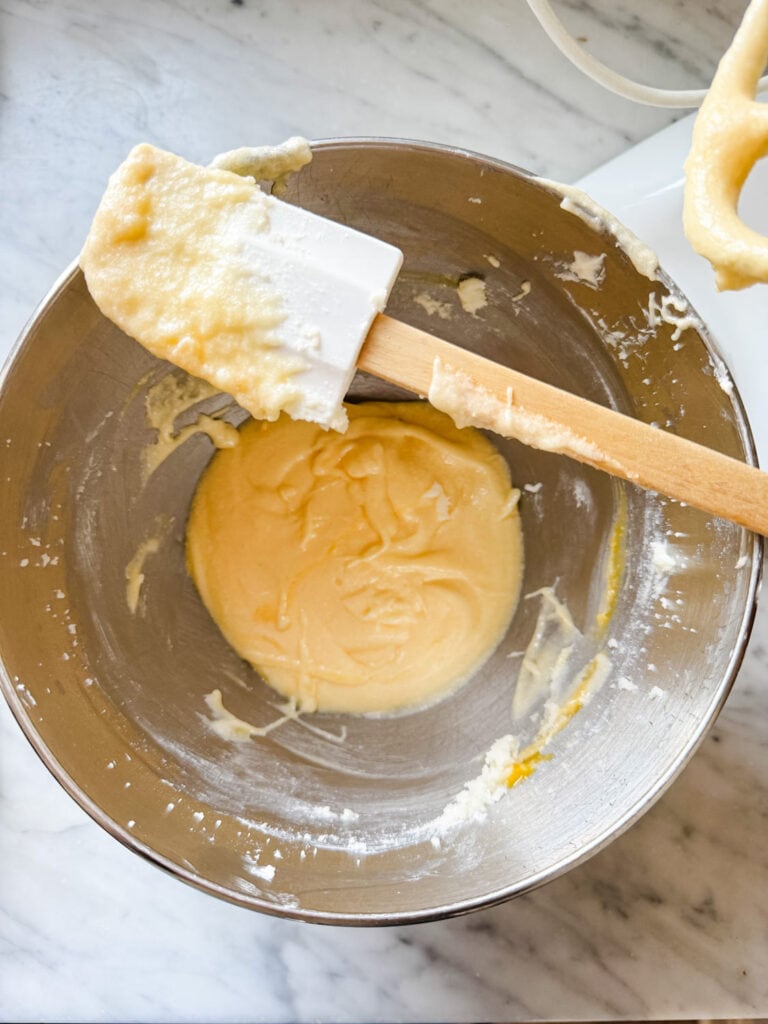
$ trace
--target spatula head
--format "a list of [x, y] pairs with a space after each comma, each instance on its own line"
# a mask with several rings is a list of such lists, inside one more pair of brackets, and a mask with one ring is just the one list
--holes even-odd
[[152, 352], [229, 393], [256, 418], [274, 419], [282, 412], [341, 430], [347, 422], [342, 402], [354, 374], [357, 357], [374, 316], [383, 309], [402, 262], [400, 249], [262, 193], [252, 178], [194, 164], [144, 143], [136, 147], [111, 177], [80, 258], [90, 292], [103, 313]]

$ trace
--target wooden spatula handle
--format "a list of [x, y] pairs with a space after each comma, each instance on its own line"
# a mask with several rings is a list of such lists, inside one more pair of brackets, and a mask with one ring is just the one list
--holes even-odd
[[737, 460], [509, 369], [384, 315], [378, 315], [374, 321], [357, 362], [359, 368], [423, 396], [428, 396], [436, 359], [471, 380], [503, 403], [511, 402], [514, 408], [546, 419], [552, 425], [551, 436], [578, 437], [584, 445], [546, 445], [551, 450], [558, 451], [621, 478], [739, 524], [768, 537], [768, 474]]

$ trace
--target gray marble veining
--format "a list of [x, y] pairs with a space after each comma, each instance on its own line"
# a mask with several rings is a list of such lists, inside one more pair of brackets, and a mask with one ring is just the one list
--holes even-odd
[[[592, 860], [541, 890], [498, 908], [448, 922], [384, 930], [325, 929], [258, 916], [203, 896], [145, 864], [97, 828], [55, 784], [27, 745], [4, 705], [0, 709], [0, 1009], [3, 1019], [185, 1021], [521, 1020], [750, 1016], [768, 1013], [768, 722], [764, 704], [768, 664], [768, 611], [762, 608], [742, 671], [716, 727], [678, 781], [640, 823]], [[105, 179], [131, 144], [145, 138], [200, 160], [237, 144], [275, 142], [296, 133], [312, 137], [379, 135], [419, 138], [471, 148], [564, 180], [576, 179], [681, 114], [640, 108], [603, 92], [568, 66], [542, 33], [522, 0], [282, 0], [121, 0], [4, 0], [0, 73], [0, 263], [3, 352], [52, 281], [77, 252]], [[647, 82], [671, 86], [705, 85], [744, 7], [739, 0], [704, 5], [694, 0], [561, 0], [557, 10], [599, 57]]]

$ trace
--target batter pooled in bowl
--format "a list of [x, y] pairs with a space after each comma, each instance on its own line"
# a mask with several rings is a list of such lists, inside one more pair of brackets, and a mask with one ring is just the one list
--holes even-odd
[[518, 601], [522, 570], [522, 540], [517, 505], [519, 493], [512, 488], [506, 463], [490, 442], [474, 428], [459, 430], [447, 416], [423, 402], [369, 403], [348, 406], [349, 428], [344, 435], [283, 416], [275, 422], [247, 421], [238, 446], [217, 452], [201, 480], [192, 506], [187, 533], [188, 566], [207, 608], [232, 646], [281, 694], [295, 698], [300, 709], [342, 712], [388, 712], [429, 703], [469, 678], [502, 638]]

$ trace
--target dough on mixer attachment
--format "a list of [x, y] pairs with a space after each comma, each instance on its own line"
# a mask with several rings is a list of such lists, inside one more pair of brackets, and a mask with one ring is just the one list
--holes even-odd
[[752, 0], [730, 47], [723, 57], [695, 122], [691, 149], [685, 167], [684, 225], [686, 236], [695, 250], [713, 265], [718, 289], [739, 289], [768, 280], [768, 238], [747, 227], [738, 216], [737, 208], [742, 188], [755, 163], [768, 154], [768, 107], [755, 99], [758, 82], [768, 60], [768, 0]]

